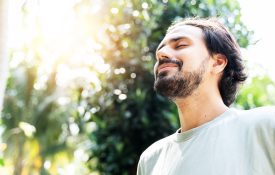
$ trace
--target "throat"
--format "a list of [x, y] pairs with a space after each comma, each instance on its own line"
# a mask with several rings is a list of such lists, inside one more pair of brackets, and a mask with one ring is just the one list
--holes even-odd
[[197, 104], [191, 103], [178, 103], [180, 102], [176, 103], [176, 104], [178, 108], [179, 117], [181, 126], [181, 130], [182, 132], [195, 128], [204, 124], [214, 119], [223, 113], [228, 109], [228, 107], [222, 103], [214, 105], [208, 104], [203, 105], [202, 103]]

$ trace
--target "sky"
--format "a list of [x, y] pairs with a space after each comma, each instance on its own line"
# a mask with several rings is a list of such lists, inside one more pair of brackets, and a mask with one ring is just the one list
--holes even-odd
[[262, 73], [267, 73], [273, 80], [275, 77], [275, 43], [274, 45], [275, 39], [275, 21], [274, 19], [275, 15], [274, 4], [275, 6], [275, 1], [267, 0], [260, 0], [262, 1], [254, 0], [239, 0], [240, 6], [241, 6], [242, 20], [249, 30], [254, 30], [253, 41], [259, 41], [255, 43], [257, 44], [250, 45], [247, 49], [243, 50], [243, 55], [250, 63], [262, 67], [259, 69], [258, 67], [249, 71], [252, 75], [253, 72]]

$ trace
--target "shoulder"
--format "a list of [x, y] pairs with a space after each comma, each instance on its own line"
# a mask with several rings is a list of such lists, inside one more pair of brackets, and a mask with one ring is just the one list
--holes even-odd
[[235, 109], [235, 113], [240, 121], [241, 121], [241, 123], [251, 126], [262, 127], [260, 126], [266, 127], [270, 127], [274, 129], [275, 129], [275, 106], [270, 106], [268, 107], [260, 107], [248, 110], [239, 110]]
[[162, 152], [167, 148], [167, 146], [171, 144], [172, 142], [173, 136], [174, 134], [169, 136], [155, 142], [150, 146], [141, 154], [138, 165], [137, 171], [137, 175], [151, 174], [147, 172], [151, 169], [154, 166]]
[[260, 107], [248, 110], [241, 110], [235, 109], [236, 112], [238, 116], [246, 118], [247, 117], [251, 119], [251, 120], [255, 119], [253, 120], [266, 119], [271, 120], [275, 119], [275, 106], [269, 106], [267, 107]]
[[171, 135], [166, 137], [155, 142], [151, 145], [141, 154], [140, 159], [141, 160], [146, 161], [150, 161], [150, 159], [156, 159], [160, 154], [168, 145], [172, 143], [173, 136], [174, 134]]

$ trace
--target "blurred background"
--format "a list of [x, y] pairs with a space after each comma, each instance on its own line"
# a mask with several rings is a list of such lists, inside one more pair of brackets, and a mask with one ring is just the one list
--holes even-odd
[[143, 150], [155, 141], [173, 133], [179, 128], [179, 124], [176, 107], [165, 98], [153, 92], [153, 66], [155, 62], [154, 53], [157, 46], [164, 36], [167, 28], [173, 21], [192, 16], [206, 17], [211, 16], [218, 16], [221, 22], [227, 25], [241, 46], [249, 77], [241, 89], [236, 100], [232, 107], [244, 109], [248, 109], [260, 106], [275, 105], [275, 89], [273, 64], [275, 59], [271, 43], [275, 41], [270, 19], [267, 23], [263, 23], [263, 18], [271, 19], [273, 11], [268, 9], [268, 2], [238, 0], [16, 0], [10, 1], [0, 0], [0, 97], [2, 104], [2, 113], [0, 119], [0, 175], [134, 175], [139, 157]]

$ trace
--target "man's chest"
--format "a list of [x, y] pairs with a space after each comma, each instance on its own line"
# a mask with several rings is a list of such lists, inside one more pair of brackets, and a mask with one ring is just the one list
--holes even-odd
[[219, 174], [228, 175], [241, 175], [239, 174], [249, 175], [249, 168], [252, 162], [251, 159], [251, 155], [249, 149], [245, 146], [244, 142], [240, 142], [233, 138], [221, 138], [223, 139], [213, 137], [213, 139], [206, 139], [200, 138], [200, 140], [196, 139], [190, 141], [182, 144], [172, 145], [165, 147], [159, 155], [155, 164], [152, 168], [148, 174], [157, 175], [200, 175], [204, 174], [209, 175], [221, 175]]

